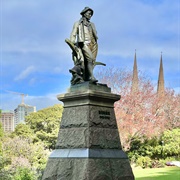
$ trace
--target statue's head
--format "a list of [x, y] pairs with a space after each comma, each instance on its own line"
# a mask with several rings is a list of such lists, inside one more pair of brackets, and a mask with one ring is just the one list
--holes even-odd
[[81, 11], [80, 15], [81, 14], [83, 17], [85, 13], [89, 11], [91, 11], [91, 16], [93, 16], [93, 10], [91, 8], [87, 7], [86, 7]]

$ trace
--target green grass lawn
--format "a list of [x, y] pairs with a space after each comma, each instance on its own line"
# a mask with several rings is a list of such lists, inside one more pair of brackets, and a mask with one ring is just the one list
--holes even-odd
[[172, 167], [160, 168], [144, 169], [134, 169], [133, 171], [135, 178], [135, 180], [180, 180], [180, 168], [178, 167], [174, 167], [174, 166]]

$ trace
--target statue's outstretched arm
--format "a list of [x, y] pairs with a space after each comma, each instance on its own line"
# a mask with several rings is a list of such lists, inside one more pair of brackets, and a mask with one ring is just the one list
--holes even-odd
[[70, 41], [75, 44], [76, 42], [77, 35], [78, 29], [78, 23], [77, 22], [75, 23], [74, 24], [70, 37]]

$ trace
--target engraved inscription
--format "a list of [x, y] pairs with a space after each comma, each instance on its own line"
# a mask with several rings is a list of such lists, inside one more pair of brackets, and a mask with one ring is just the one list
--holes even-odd
[[109, 121], [110, 117], [110, 112], [108, 111], [101, 111], [103, 110], [99, 111], [99, 118], [102, 119], [108, 119]]

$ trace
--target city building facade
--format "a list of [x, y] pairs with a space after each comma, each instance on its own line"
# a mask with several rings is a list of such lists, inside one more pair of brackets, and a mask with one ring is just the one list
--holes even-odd
[[15, 118], [13, 119], [15, 119], [14, 124], [15, 128], [19, 123], [24, 123], [25, 119], [25, 115], [26, 116], [31, 113], [34, 112], [36, 112], [36, 107], [34, 106], [32, 106], [24, 104], [19, 104], [17, 108], [14, 110], [14, 114]]
[[12, 111], [2, 111], [0, 119], [0, 121], [2, 124], [3, 130], [6, 132], [10, 132], [14, 131], [14, 112]]

